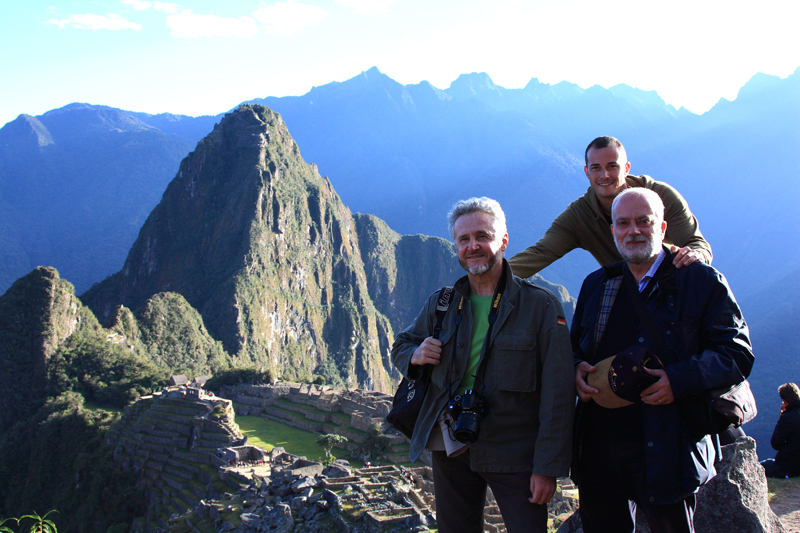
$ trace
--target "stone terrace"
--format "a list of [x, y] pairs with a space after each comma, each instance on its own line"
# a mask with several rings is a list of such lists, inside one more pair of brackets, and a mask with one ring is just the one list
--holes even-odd
[[[110, 430], [106, 440], [107, 444], [114, 447], [114, 461], [124, 468], [132, 468], [141, 474], [143, 483], [147, 489], [148, 507], [145, 529], [151, 531], [166, 530], [170, 516], [183, 513], [191, 509], [202, 499], [228, 488], [209, 461], [209, 455], [216, 453], [217, 449], [241, 442], [242, 438], [232, 421], [234, 417], [230, 401], [218, 398], [192, 399], [163, 395], [142, 398], [127, 408], [124, 418]], [[228, 413], [229, 424], [214, 420], [211, 414], [216, 405], [221, 405]]]
[[[295, 427], [322, 434], [331, 433], [342, 435], [349, 440], [343, 446], [351, 452], [364, 442], [373, 424], [385, 427], [385, 417], [391, 408], [392, 397], [386, 394], [362, 390], [341, 390], [310, 384], [279, 383], [274, 385], [239, 385], [223, 388], [221, 395], [231, 399], [237, 416], [257, 415]], [[390, 440], [391, 450], [385, 458], [395, 464], [408, 462], [408, 439], [391, 429], [385, 436]]]

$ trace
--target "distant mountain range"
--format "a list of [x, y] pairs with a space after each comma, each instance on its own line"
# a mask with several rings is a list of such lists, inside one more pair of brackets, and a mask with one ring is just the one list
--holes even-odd
[[[523, 90], [497, 87], [486, 74], [463, 74], [444, 91], [426, 83], [403, 86], [373, 68], [347, 81], [315, 88], [303, 96], [254, 100], [280, 113], [307, 160], [317, 165], [322, 175], [327, 175], [350, 211], [377, 215], [398, 233], [446, 236], [444, 214], [456, 199], [483, 194], [498, 198], [508, 214], [511, 254], [535, 242], [566, 204], [582, 194], [589, 185], [582, 171], [584, 146], [595, 136], [612, 134], [624, 142], [635, 173], [645, 173], [674, 185], [687, 199], [715, 253], [714, 265], [727, 275], [751, 325], [757, 358], [752, 381], [763, 413], [751, 425], [763, 447], [777, 416], [777, 384], [800, 379], [800, 370], [793, 333], [800, 297], [794, 287], [800, 260], [798, 226], [792, 223], [800, 197], [800, 187], [791, 168], [800, 147], [800, 69], [785, 79], [759, 74], [750, 79], [733, 102], [723, 100], [702, 116], [669, 106], [655, 93], [624, 86], [581, 88], [568, 82], [550, 86], [533, 79]], [[190, 117], [136, 113], [85, 104], [73, 104], [37, 117], [22, 115], [0, 129], [0, 291], [38, 265], [53, 265], [82, 292], [120, 268], [142, 225], [179, 168], [179, 161], [222, 117]], [[565, 285], [575, 294], [585, 274], [597, 267], [588, 254], [576, 252], [544, 271], [546, 278]]]

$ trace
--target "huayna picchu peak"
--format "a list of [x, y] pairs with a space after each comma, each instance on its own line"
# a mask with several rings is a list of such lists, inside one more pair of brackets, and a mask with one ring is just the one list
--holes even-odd
[[[402, 237], [368, 217], [354, 217], [340, 199], [328, 179], [320, 176], [315, 166], [305, 162], [280, 115], [260, 105], [244, 105], [224, 117], [211, 133], [184, 159], [177, 174], [144, 225], [121, 270], [87, 291], [81, 298], [105, 325], [111, 326], [120, 305], [135, 311], [160, 292], [179, 293], [198, 311], [212, 336], [221, 342], [234, 361], [257, 364], [284, 378], [306, 380], [322, 375], [328, 382], [383, 391], [391, 391], [394, 372], [387, 355], [396, 329], [404, 327], [425, 295], [455, 278], [452, 245], [441, 239], [418, 236]], [[369, 270], [361, 254], [379, 251], [380, 263], [368, 256]], [[361, 234], [370, 241], [366, 249], [358, 243]], [[381, 304], [376, 306], [374, 295], [380, 295]]]

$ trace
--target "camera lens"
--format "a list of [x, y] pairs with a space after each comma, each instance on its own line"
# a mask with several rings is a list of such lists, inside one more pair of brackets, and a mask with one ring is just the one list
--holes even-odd
[[480, 430], [480, 415], [473, 411], [463, 411], [458, 418], [455, 426], [454, 433], [455, 438], [459, 441], [467, 444], [474, 443], [478, 438]]

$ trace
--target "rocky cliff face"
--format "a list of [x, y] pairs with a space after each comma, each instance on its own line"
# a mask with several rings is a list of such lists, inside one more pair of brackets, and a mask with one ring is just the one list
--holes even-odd
[[[121, 271], [89, 290], [83, 298], [102, 322], [110, 323], [120, 305], [136, 310], [155, 294], [168, 291], [179, 293], [200, 312], [209, 330], [234, 358], [268, 366], [284, 377], [306, 379], [319, 372], [349, 384], [387, 392], [391, 387], [388, 351], [394, 334], [390, 320], [375, 308], [364, 267], [356, 222], [329, 182], [301, 158], [298, 148], [279, 115], [262, 106], [245, 106], [226, 116], [182, 163], [179, 171], [143, 227]], [[380, 293], [381, 280], [373, 279], [373, 293]]]
[[8, 428], [17, 420], [24, 419], [34, 411], [42, 397], [47, 363], [62, 342], [75, 332], [81, 324], [81, 303], [75, 296], [71, 283], [61, 279], [55, 269], [47, 267], [39, 267], [26, 276], [16, 281], [0, 299], [0, 366], [3, 370], [3, 378], [0, 382], [0, 428]]

